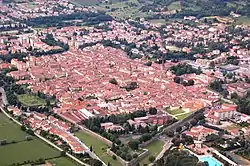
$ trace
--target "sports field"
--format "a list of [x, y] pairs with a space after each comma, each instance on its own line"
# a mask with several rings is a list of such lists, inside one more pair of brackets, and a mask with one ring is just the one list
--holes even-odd
[[96, 138], [91, 135], [81, 131], [74, 134], [89, 147], [92, 146], [93, 148], [93, 150], [97, 156], [107, 164], [109, 161], [112, 166], [118, 166], [122, 165], [116, 160], [113, 160], [112, 157], [107, 154], [106, 155], [106, 151], [108, 147], [108, 146], [104, 141], [100, 141], [102, 140]]

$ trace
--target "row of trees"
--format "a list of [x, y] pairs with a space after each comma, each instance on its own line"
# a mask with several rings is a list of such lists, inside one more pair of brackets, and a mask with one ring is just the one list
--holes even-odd
[[103, 12], [74, 12], [76, 13], [68, 14], [62, 14], [58, 16], [54, 16], [38, 17], [29, 19], [24, 22], [26, 24], [30, 26], [37, 27], [42, 27], [61, 26], [65, 26], [74, 25], [74, 22], [71, 20], [81, 20], [85, 22], [86, 24], [90, 24], [94, 25], [99, 23], [112, 20], [112, 17], [108, 15], [107, 15]]
[[176, 76], [180, 76], [181, 75], [194, 73], [199, 75], [199, 74], [203, 73], [202, 72], [200, 68], [196, 69], [191, 66], [191, 65], [184, 63], [178, 63], [180, 64], [170, 67], [170, 69]]

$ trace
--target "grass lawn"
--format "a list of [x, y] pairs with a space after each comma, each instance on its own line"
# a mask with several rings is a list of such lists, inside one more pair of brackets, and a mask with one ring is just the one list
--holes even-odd
[[180, 1], [177, 1], [172, 3], [168, 6], [168, 10], [171, 10], [169, 11], [173, 10], [177, 10], [181, 9], [181, 5]]
[[149, 157], [152, 155], [156, 157], [161, 151], [163, 148], [164, 142], [159, 140], [157, 140], [153, 142], [152, 143], [145, 147], [145, 149], [148, 149], [149, 150], [151, 154], [148, 156], [144, 158], [143, 159], [143, 160], [139, 163], [143, 165], [146, 164], [150, 164]]
[[49, 163], [53, 165], [54, 166], [75, 166], [79, 165], [75, 163], [69, 159], [65, 157], [59, 157], [61, 158], [56, 158], [46, 161]]
[[250, 18], [248, 17], [243, 16], [236, 19], [236, 24], [250, 25]]
[[176, 109], [174, 110], [168, 110], [166, 111], [172, 115], [175, 115], [183, 113], [184, 113], [186, 112], [181, 109]]
[[[143, 12], [142, 12], [139, 10], [144, 4], [139, 3], [137, 0], [130, 0], [124, 1], [115, 0], [111, 1], [114, 3], [110, 4], [102, 4], [98, 6], [96, 6], [99, 10], [103, 10], [107, 12], [110, 15], [115, 18], [121, 19], [126, 18], [135, 18], [137, 17], [142, 18], [147, 16], [147, 13]], [[131, 3], [136, 4], [136, 6], [132, 6], [128, 5]]]
[[44, 159], [48, 158], [52, 158], [56, 157], [60, 155], [60, 152], [55, 149], [54, 149], [43, 142], [40, 140], [36, 139], [31, 141], [26, 141], [14, 144], [4, 145], [6, 146], [0, 146], [0, 154], [1, 158], [0, 163], [1, 166], [10, 165], [13, 163], [21, 163], [28, 160], [36, 160], [40, 158], [44, 158]]
[[45, 100], [40, 98], [37, 96], [26, 94], [22, 94], [24, 95], [19, 95], [17, 96], [19, 101], [24, 105], [29, 107], [36, 106], [41, 106], [46, 104], [46, 101]]
[[116, 160], [113, 160], [112, 157], [106, 154], [106, 150], [108, 147], [108, 145], [103, 141], [94, 137], [87, 133], [80, 131], [82, 132], [78, 132], [74, 134], [89, 147], [92, 146], [95, 153], [95, 154], [99, 156], [101, 160], [102, 160], [107, 164], [109, 162], [110, 162], [112, 166], [118, 166], [122, 165]]
[[191, 112], [189, 113], [188, 113], [176, 116], [177, 120], [182, 120], [189, 116], [192, 112]]
[[165, 47], [167, 50], [174, 51], [180, 51], [183, 50], [175, 46], [168, 45]]
[[7, 139], [7, 142], [16, 141], [21, 141], [25, 139], [25, 138], [28, 134], [22, 131], [21, 132], [20, 126], [16, 125], [13, 121], [9, 120], [3, 113], [0, 113], [0, 140]]
[[95, 5], [99, 3], [98, 0], [73, 0], [72, 3], [80, 5]]
[[151, 23], [156, 24], [165, 24], [166, 22], [166, 20], [164, 19], [154, 19], [150, 20]]

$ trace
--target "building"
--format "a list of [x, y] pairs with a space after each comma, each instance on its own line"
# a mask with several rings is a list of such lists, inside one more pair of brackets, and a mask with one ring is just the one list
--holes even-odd
[[125, 129], [122, 127], [123, 126], [113, 124], [112, 122], [109, 122], [105, 123], [101, 123], [101, 128], [102, 128], [107, 131], [110, 131], [108, 130], [113, 131], [121, 131]]
[[223, 104], [222, 107], [214, 112], [214, 115], [220, 119], [221, 120], [228, 120], [234, 117], [236, 110], [236, 106], [234, 105]]

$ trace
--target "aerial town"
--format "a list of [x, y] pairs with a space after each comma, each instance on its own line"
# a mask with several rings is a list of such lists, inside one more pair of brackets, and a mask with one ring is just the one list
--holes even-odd
[[113, 0], [71, 0], [33, 0], [0, 0], [0, 151], [0, 166], [29, 166], [33, 165], [56, 166], [233, 166], [250, 166], [250, 12], [250, 3], [244, 0], [226, 2], [204, 1], [204, 5], [186, 0], [181, 1], [169, 0], [164, 1], [132, 0], [117, 1]]

